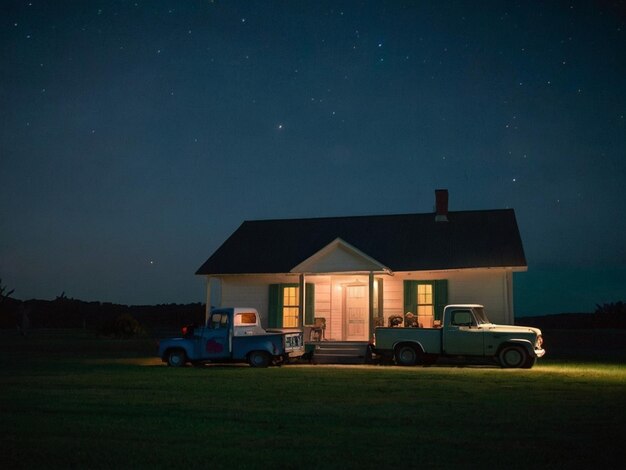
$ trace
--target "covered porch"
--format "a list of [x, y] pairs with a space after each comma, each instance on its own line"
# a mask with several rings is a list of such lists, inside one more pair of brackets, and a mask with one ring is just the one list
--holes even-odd
[[[372, 342], [375, 327], [383, 324], [383, 278], [394, 275], [390, 269], [370, 256], [340, 238], [338, 238], [292, 269], [290, 273], [299, 275], [299, 293], [300, 297], [298, 325], [305, 327], [305, 340], [314, 341]], [[307, 287], [315, 290], [314, 302], [306, 302], [306, 291]], [[307, 307], [313, 308], [314, 312], [306, 312]]]
[[[326, 342], [330, 341], [353, 342], [370, 342], [373, 338], [375, 327], [384, 325], [383, 312], [383, 292], [384, 274], [371, 272], [370, 273], [330, 274], [300, 275], [297, 292], [302, 298], [299, 304], [298, 326], [304, 327], [305, 339], [308, 342]], [[307, 289], [314, 291], [313, 302], [305, 302]], [[308, 312], [307, 307], [313, 311]]]
[[[375, 327], [384, 324], [383, 311], [383, 287], [386, 281], [391, 281], [394, 275], [390, 269], [341, 239], [337, 238], [320, 250], [285, 273], [220, 275], [207, 276], [207, 306], [227, 305], [244, 305], [255, 308], [260, 312], [264, 328], [303, 328], [306, 342], [361, 342], [368, 343], [372, 341]], [[388, 307], [384, 314], [390, 314]], [[220, 293], [213, 298], [213, 293]]]

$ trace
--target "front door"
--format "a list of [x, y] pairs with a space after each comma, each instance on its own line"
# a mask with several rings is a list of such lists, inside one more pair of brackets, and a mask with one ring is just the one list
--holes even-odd
[[367, 341], [369, 336], [368, 305], [368, 289], [366, 285], [348, 285], [345, 289], [345, 308], [346, 328], [345, 341]]

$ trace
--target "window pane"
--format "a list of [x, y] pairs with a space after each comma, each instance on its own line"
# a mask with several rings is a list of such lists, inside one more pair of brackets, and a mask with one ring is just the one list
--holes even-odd
[[433, 286], [430, 284], [418, 284], [417, 289], [417, 293], [418, 315], [431, 315], [434, 313], [433, 302]]
[[298, 319], [299, 309], [296, 307], [285, 307], [283, 310], [283, 327], [298, 327]]
[[418, 315], [433, 315], [434, 311], [433, 306], [431, 305], [421, 305], [419, 306], [418, 307]]
[[248, 313], [244, 313], [238, 314], [236, 320], [235, 324], [256, 324], [256, 315], [253, 311]]
[[284, 287], [283, 294], [283, 327], [298, 327], [299, 307], [299, 287]]
[[297, 306], [299, 299], [299, 287], [285, 287], [283, 294], [283, 306]]

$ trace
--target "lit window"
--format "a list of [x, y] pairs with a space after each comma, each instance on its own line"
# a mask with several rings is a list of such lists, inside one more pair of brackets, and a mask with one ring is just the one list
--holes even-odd
[[299, 307], [299, 287], [284, 287], [283, 292], [283, 327], [298, 327]]
[[434, 311], [433, 296], [433, 286], [430, 284], [418, 284], [417, 289], [417, 311], [418, 315], [433, 315]]
[[247, 312], [245, 313], [241, 313], [237, 315], [235, 323], [236, 325], [255, 324], [256, 324], [256, 314], [253, 312]]

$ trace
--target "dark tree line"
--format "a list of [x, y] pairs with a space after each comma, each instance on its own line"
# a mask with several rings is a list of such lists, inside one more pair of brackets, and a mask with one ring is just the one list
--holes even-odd
[[596, 305], [594, 317], [596, 327], [601, 328], [626, 328], [626, 305], [622, 300], [617, 302], [605, 303], [601, 305]]
[[[22, 301], [4, 295], [0, 301], [0, 328], [16, 328], [20, 329], [39, 328], [84, 328], [97, 330], [107, 334], [118, 331], [137, 331], [137, 327], [146, 330], [177, 328], [186, 324], [203, 322], [205, 309], [202, 303], [132, 306], [103, 302], [89, 302], [66, 297], [64, 293], [50, 301], [37, 299]], [[138, 322], [138, 327], [133, 321]]]
[[541, 316], [516, 318], [516, 325], [533, 326], [543, 329], [560, 329], [564, 330], [585, 329], [610, 329], [615, 328], [622, 329], [626, 329], [626, 305], [623, 301], [600, 304], [596, 305], [596, 310], [592, 313], [564, 313]]

